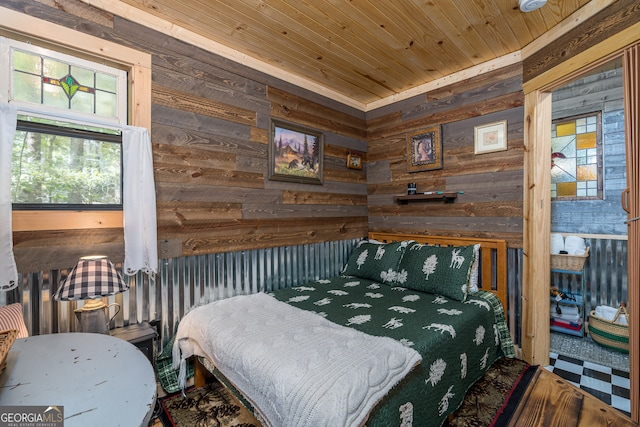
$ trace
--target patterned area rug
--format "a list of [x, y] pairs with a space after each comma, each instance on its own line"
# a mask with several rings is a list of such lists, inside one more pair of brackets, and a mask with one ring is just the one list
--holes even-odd
[[505, 426], [509, 421], [538, 366], [532, 366], [521, 360], [510, 358], [504, 358], [495, 362], [493, 366], [485, 373], [483, 377], [470, 388], [462, 404], [449, 418], [443, 425], [447, 427]]
[[163, 412], [161, 419], [164, 427], [260, 427], [261, 425], [256, 419], [226, 388], [216, 381], [212, 381], [203, 387], [186, 390], [186, 398], [180, 392], [161, 399]]
[[[507, 424], [537, 368], [519, 359], [503, 358], [495, 363], [476, 384], [471, 387], [462, 404], [443, 425], [447, 427], [462, 427], [503, 426]], [[185, 399], [180, 392], [161, 399], [163, 414], [161, 419], [165, 427], [260, 427], [261, 425], [251, 413], [223, 386], [213, 378], [205, 387], [188, 389]]]

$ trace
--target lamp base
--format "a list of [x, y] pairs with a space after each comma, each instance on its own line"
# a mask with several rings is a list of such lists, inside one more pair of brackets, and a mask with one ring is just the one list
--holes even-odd
[[[79, 323], [79, 332], [83, 332], [109, 334], [109, 324], [110, 320], [107, 313], [109, 306], [98, 300], [89, 300], [83, 307], [75, 310], [76, 317]], [[112, 304], [118, 307], [117, 313], [120, 307], [116, 304]]]

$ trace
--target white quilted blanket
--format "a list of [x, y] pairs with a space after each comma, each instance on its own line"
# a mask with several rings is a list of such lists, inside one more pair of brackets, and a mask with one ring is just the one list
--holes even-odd
[[421, 356], [415, 351], [390, 338], [372, 336], [331, 322], [316, 314], [295, 308], [263, 293], [220, 300], [194, 309], [180, 321], [173, 351], [174, 367], [193, 354], [208, 357], [216, 366], [252, 403], [266, 424], [277, 427], [307, 426], [312, 427], [358, 426], [364, 424], [369, 412], [382, 397], [416, 365], [421, 362]]

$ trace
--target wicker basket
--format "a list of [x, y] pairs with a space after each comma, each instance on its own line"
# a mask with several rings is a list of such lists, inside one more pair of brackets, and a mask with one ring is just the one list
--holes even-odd
[[619, 324], [615, 322], [620, 315], [624, 315], [628, 322], [628, 316], [625, 306], [620, 306], [615, 316], [613, 321], [604, 319], [595, 315], [595, 310], [592, 310], [589, 317], [588, 330], [593, 340], [598, 344], [609, 349], [625, 353], [629, 353], [629, 329], [628, 325]]
[[4, 371], [6, 367], [6, 359], [9, 351], [18, 334], [17, 330], [12, 329], [10, 330], [6, 330], [0, 331], [0, 374]]
[[584, 255], [551, 254], [551, 269], [574, 271], [581, 271], [587, 258], [589, 255], [589, 247], [587, 247]]

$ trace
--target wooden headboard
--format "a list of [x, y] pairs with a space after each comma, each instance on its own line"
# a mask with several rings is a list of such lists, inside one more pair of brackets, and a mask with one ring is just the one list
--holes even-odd
[[376, 232], [370, 232], [368, 235], [369, 239], [373, 239], [384, 242], [410, 240], [413, 240], [419, 243], [430, 244], [442, 246], [466, 246], [474, 244], [481, 244], [480, 254], [479, 287], [484, 290], [494, 293], [501, 302], [504, 308], [506, 317], [508, 308], [507, 291], [507, 246], [506, 241], [502, 240], [481, 238], [471, 238], [407, 234]]

